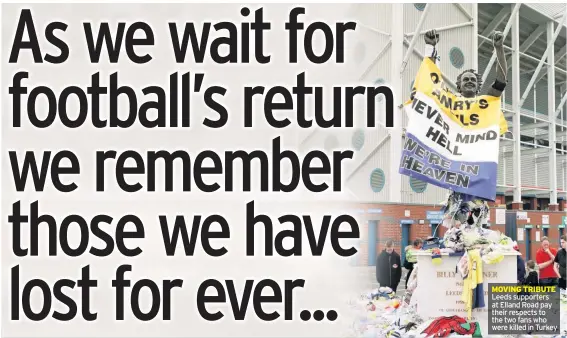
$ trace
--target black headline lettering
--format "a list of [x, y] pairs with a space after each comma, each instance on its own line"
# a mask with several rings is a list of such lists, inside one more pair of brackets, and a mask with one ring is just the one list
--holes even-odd
[[[168, 280], [163, 280], [161, 293], [159, 286], [153, 281], [149, 279], [142, 279], [135, 282], [133, 286], [130, 280], [125, 278], [125, 273], [132, 271], [132, 265], [121, 265], [116, 271], [116, 277], [112, 282], [112, 287], [116, 289], [116, 320], [124, 320], [125, 316], [124, 303], [125, 289], [132, 286], [130, 300], [132, 312], [136, 318], [142, 321], [149, 321], [153, 319], [158, 315], [161, 305], [161, 296], [163, 293], [163, 311], [162, 320], [171, 320], [171, 310], [172, 288], [182, 288], [184, 282], [180, 279]], [[151, 295], [151, 308], [145, 313], [140, 306], [140, 292], [147, 289]]]
[[406, 169], [428, 176], [438, 181], [452, 185], [467, 188], [470, 183], [470, 176], [442, 169], [434, 168], [429, 167], [418, 159], [412, 156], [404, 155], [402, 162], [402, 166]]
[[[22, 81], [29, 78], [29, 73], [23, 71], [15, 74], [9, 92], [12, 96], [13, 112], [13, 128], [22, 127], [22, 115], [27, 116], [27, 121], [37, 128], [48, 128], [58, 121], [67, 128], [79, 128], [89, 121], [96, 128], [130, 128], [137, 123], [145, 128], [174, 128], [180, 126], [186, 128], [191, 127], [191, 102], [196, 95], [202, 95], [205, 105], [216, 115], [215, 119], [205, 118], [202, 124], [210, 128], [221, 128], [228, 123], [228, 111], [221, 99], [227, 94], [227, 89], [220, 86], [204, 87], [205, 73], [170, 73], [167, 89], [155, 85], [143, 87], [141, 96], [133, 87], [119, 84], [117, 72], [110, 74], [108, 86], [101, 85], [100, 73], [94, 73], [91, 77], [91, 83], [86, 89], [76, 86], [69, 86], [57, 93], [47, 86], [41, 85], [29, 89]], [[253, 113], [256, 109], [255, 99], [261, 103], [266, 121], [274, 128], [285, 128], [292, 124], [288, 118], [279, 120], [273, 115], [282, 111], [295, 112], [298, 126], [305, 128], [312, 128], [313, 120], [307, 118], [307, 111], [316, 111], [314, 121], [318, 127], [325, 128], [352, 127], [356, 97], [360, 97], [365, 103], [364, 109], [367, 113], [367, 127], [375, 127], [377, 118], [376, 96], [384, 96], [386, 127], [393, 127], [394, 101], [393, 91], [388, 86], [366, 87], [332, 87], [332, 117], [328, 120], [323, 114], [323, 104], [328, 100], [323, 94], [323, 86], [305, 86], [305, 73], [300, 73], [297, 77], [297, 85], [290, 89], [283, 86], [268, 88], [261, 86], [247, 87], [243, 88], [244, 102], [244, 124], [246, 128], [253, 127]], [[127, 117], [118, 110], [119, 98], [127, 99]], [[79, 104], [78, 112], [67, 111], [68, 101], [78, 100]], [[38, 107], [38, 102], [44, 102], [40, 99], [47, 99], [47, 115]], [[305, 107], [311, 95], [313, 97], [314, 107]], [[108, 106], [108, 109], [100, 109], [101, 105]], [[28, 113], [23, 115], [22, 109]]]
[[[185, 63], [190, 62], [203, 63], [205, 59], [205, 55], [208, 50], [213, 61], [219, 64], [232, 63], [250, 63], [250, 32], [253, 31], [254, 37], [254, 56], [256, 61], [261, 64], [266, 64], [270, 62], [272, 56], [264, 54], [264, 32], [271, 30], [271, 24], [264, 21], [263, 14], [263, 7], [254, 11], [254, 21], [250, 22], [242, 22], [240, 26], [240, 34], [238, 34], [238, 27], [232, 22], [220, 22], [213, 25], [209, 22], [204, 22], [201, 27], [195, 27], [195, 23], [191, 22], [187, 22], [184, 27], [181, 40], [179, 37], [179, 29], [176, 23], [169, 23], [169, 30], [175, 59], [177, 63]], [[241, 9], [241, 15], [245, 17], [250, 14], [250, 10], [245, 7]], [[189, 42], [190, 42], [193, 60], [187, 59], [187, 53]], [[211, 38], [211, 25], [217, 34]], [[241, 51], [240, 60], [238, 54], [239, 42]], [[197, 31], [202, 31], [199, 37]]]
[[[244, 91], [244, 127], [253, 127], [253, 111], [263, 111], [266, 120], [273, 128], [284, 128], [289, 126], [293, 123], [287, 118], [279, 120], [275, 118], [274, 113], [284, 111], [295, 112], [298, 126], [302, 128], [311, 128], [313, 121], [307, 119], [306, 111], [313, 111], [316, 125], [321, 128], [353, 127], [353, 122], [355, 99], [358, 95], [365, 100], [365, 107], [361, 109], [367, 112], [366, 127], [376, 127], [376, 99], [377, 95], [383, 95], [386, 108], [385, 116], [386, 127], [393, 127], [394, 101], [393, 91], [388, 86], [368, 87], [359, 86], [355, 87], [332, 87], [332, 100], [327, 99], [324, 95], [324, 86], [306, 86], [305, 72], [297, 74], [296, 85], [292, 89], [282, 86], [277, 86], [266, 90], [265, 86], [246, 87]], [[328, 101], [332, 102], [332, 116], [328, 121], [324, 116], [324, 106]], [[263, 105], [263, 109], [255, 109], [254, 99], [258, 98]], [[313, 101], [315, 106], [306, 108], [306, 102]], [[296, 95], [295, 105], [292, 94]], [[343, 113], [345, 121], [341, 121]]]
[[[39, 203], [36, 201], [31, 204], [29, 216], [21, 211], [20, 201], [12, 204], [12, 214], [8, 216], [8, 222], [12, 224], [13, 234], [12, 242], [13, 252], [17, 257], [32, 256], [39, 256], [40, 229], [45, 228], [48, 234], [47, 238], [42, 238], [41, 242], [48, 243], [49, 256], [57, 256], [58, 243], [64, 255], [71, 257], [77, 257], [86, 253], [90, 243], [94, 241], [90, 238], [91, 234], [105, 243], [103, 249], [92, 246], [88, 251], [92, 256], [105, 257], [112, 254], [115, 246], [122, 255], [132, 257], [139, 255], [142, 251], [140, 247], [131, 248], [126, 245], [125, 239], [143, 239], [145, 235], [144, 228], [141, 220], [136, 215], [126, 215], [119, 219], [117, 223], [113, 226], [113, 218], [107, 215], [97, 215], [92, 218], [89, 225], [83, 217], [76, 214], [68, 215], [62, 220], [58, 229], [57, 222], [53, 216], [39, 213]], [[70, 247], [68, 233], [72, 225], [79, 228], [81, 234], [79, 244], [75, 247]], [[30, 228], [29, 245], [25, 245], [21, 236], [23, 227]], [[101, 223], [114, 230], [115, 243], [112, 235], [101, 228]], [[125, 229], [130, 223], [135, 227], [134, 231]]]
[[[81, 315], [84, 320], [89, 321], [93, 321], [97, 319], [97, 312], [91, 312], [90, 305], [91, 288], [95, 288], [99, 285], [96, 279], [90, 279], [90, 266], [86, 266], [81, 269], [81, 278], [76, 281], [67, 279], [60, 279], [54, 283], [53, 289], [49, 286], [47, 282], [41, 279], [33, 279], [24, 283], [24, 287], [20, 289], [20, 267], [17, 265], [11, 269], [11, 292], [10, 296], [11, 308], [11, 320], [20, 320], [20, 305], [25, 316], [33, 321], [43, 321], [51, 312], [53, 308], [62, 308], [54, 305], [54, 299], [60, 302], [68, 310], [65, 312], [53, 311], [52, 317], [57, 320], [62, 321], [70, 321], [76, 317], [78, 310], [78, 306], [76, 302], [70, 294], [74, 293], [75, 286], [81, 289]], [[41, 292], [43, 301], [39, 311], [35, 305], [35, 311], [32, 309], [31, 294], [34, 290]], [[20, 303], [20, 290], [22, 290], [21, 299]], [[64, 292], [65, 288], [69, 291]]]
[[[344, 63], [344, 50], [345, 32], [349, 30], [355, 31], [356, 27], [356, 22], [349, 22], [345, 23], [341, 22], [336, 23], [336, 47], [333, 49], [333, 31], [325, 22], [316, 21], [308, 24], [304, 37], [304, 46], [305, 54], [310, 61], [317, 64], [323, 63], [329, 60], [334, 50], [337, 52], [336, 63]], [[295, 7], [289, 13], [289, 20], [285, 24], [285, 30], [289, 30], [289, 63], [297, 63], [298, 31], [305, 29], [303, 23], [298, 21], [299, 14], [305, 14], [305, 8], [299, 7]], [[313, 35], [320, 30], [324, 34], [325, 40], [323, 53], [319, 56], [314, 53], [313, 48]]]
[[[265, 256], [273, 256], [273, 250], [275, 249], [278, 255], [285, 257], [292, 256], [299, 256], [303, 255], [303, 246], [302, 242], [303, 232], [305, 230], [312, 256], [321, 256], [326, 243], [326, 239], [328, 232], [334, 252], [343, 257], [351, 256], [357, 253], [357, 249], [353, 246], [346, 249], [341, 246], [339, 242], [340, 239], [355, 239], [360, 237], [360, 231], [357, 222], [351, 215], [342, 215], [333, 220], [331, 225], [331, 216], [324, 216], [318, 238], [316, 238], [316, 233], [312, 223], [311, 216], [307, 215], [300, 216], [292, 215], [285, 215], [278, 218], [279, 224], [291, 223], [294, 228], [290, 230], [286, 229], [282, 230], [274, 237], [274, 227], [269, 216], [261, 214], [256, 215], [254, 211], [254, 201], [247, 203], [246, 210], [246, 252], [247, 256], [255, 256], [255, 230], [262, 227], [264, 231]], [[292, 248], [286, 249], [283, 244], [286, 238], [292, 239], [293, 243]], [[339, 229], [342, 223], [347, 223], [350, 227], [350, 231], [340, 231]]]
[[[250, 62], [250, 34], [254, 35], [253, 46], [255, 60], [260, 64], [268, 64], [271, 60], [271, 56], [264, 53], [264, 33], [271, 29], [271, 23], [264, 20], [262, 7], [254, 11], [254, 20], [242, 20], [239, 26], [233, 22], [223, 21], [214, 23], [205, 21], [197, 28], [194, 22], [186, 22], [180, 33], [176, 22], [168, 22], [170, 38], [176, 63], [184, 63], [188, 62], [203, 63], [207, 52], [216, 64], [235, 63], [246, 64]], [[344, 63], [345, 39], [346, 32], [356, 30], [356, 22], [336, 22], [334, 31], [327, 23], [319, 21], [309, 22], [306, 26], [298, 16], [305, 14], [305, 8], [297, 7], [290, 10], [289, 19], [284, 26], [289, 38], [289, 63], [298, 63], [298, 50], [303, 50], [311, 63], [320, 64], [329, 61], [332, 55], [336, 54], [335, 63]], [[149, 52], [141, 53], [134, 47], [153, 47], [155, 43], [154, 32], [146, 22], [136, 22], [129, 24], [119, 21], [116, 28], [111, 29], [108, 22], [98, 23], [98, 32], [94, 34], [91, 22], [84, 22], [83, 27], [86, 44], [91, 63], [96, 63], [100, 61], [103, 48], [105, 45], [109, 62], [116, 63], [120, 60], [121, 49], [125, 49], [128, 59], [137, 64], [145, 64], [153, 59]], [[9, 63], [16, 63], [22, 50], [30, 49], [35, 63], [47, 62], [57, 64], [66, 61], [69, 55], [69, 46], [61, 39], [55, 35], [56, 31], [66, 32], [67, 25], [61, 22], [50, 22], [45, 29], [46, 40], [60, 51], [59, 57], [47, 54], [42, 58], [40, 44], [30, 9], [25, 9], [21, 11], [9, 59]], [[314, 50], [314, 36], [322, 33], [325, 39], [323, 52], [319, 55]], [[298, 36], [300, 31], [306, 31], [303, 35], [303, 46], [299, 49]], [[240, 12], [242, 17], [248, 17], [251, 9], [243, 7]], [[188, 58], [189, 44], [192, 60]], [[24, 40], [25, 35], [29, 35], [29, 41]]]
[[[70, 129], [83, 127], [106, 128], [188, 128], [192, 126], [191, 109], [196, 99], [202, 100], [212, 115], [204, 118], [201, 124], [212, 129], [226, 126], [230, 114], [224, 103], [228, 90], [220, 85], [206, 86], [204, 73], [169, 73], [164, 85], [132, 86], [120, 83], [117, 71], [111, 74], [92, 73], [85, 86], [71, 85], [54, 88], [48, 83], [39, 83], [26, 69], [14, 73], [8, 92], [11, 96], [13, 129], [27, 124], [40, 129], [59, 125]], [[337, 191], [341, 191], [342, 160], [353, 159], [353, 151], [334, 151], [331, 158], [321, 151], [314, 150], [301, 157], [294, 151], [282, 149], [280, 136], [272, 140], [272, 155], [260, 150], [218, 152], [206, 150], [194, 155], [182, 150], [145, 152], [105, 150], [96, 151], [96, 192], [104, 192], [108, 182], [115, 183], [125, 192], [156, 191], [156, 181], [163, 182], [166, 191], [191, 191], [193, 183], [202, 192], [216, 192], [224, 183], [224, 191], [233, 191], [235, 182], [242, 182], [242, 191], [251, 191], [253, 183], [259, 183], [262, 192], [293, 192], [301, 183], [312, 192]], [[137, 215], [125, 214], [118, 218], [103, 214], [85, 217], [77, 212], [61, 216], [52, 216], [35, 201], [28, 207], [16, 201], [8, 218], [11, 229], [12, 253], [17, 257], [59, 256], [78, 257], [85, 255], [106, 257], [118, 252], [127, 258], [142, 254], [141, 240], [145, 239], [144, 223]], [[306, 85], [306, 72], [297, 74], [295, 87], [253, 85], [238, 89], [243, 99], [244, 126], [251, 128], [257, 111], [274, 129], [284, 128], [293, 123], [282, 114], [295, 114], [298, 127], [311, 128], [314, 122], [320, 128], [354, 127], [355, 110], [367, 110], [366, 127], [376, 127], [377, 96], [384, 97], [386, 128], [394, 127], [394, 93], [388, 86], [366, 87], [332, 87], [330, 99], [323, 95], [323, 87]], [[252, 201], [246, 204], [246, 256], [255, 256], [255, 235], [263, 238], [263, 255], [288, 257], [306, 254], [321, 257], [328, 239], [334, 252], [343, 258], [357, 254], [356, 245], [339, 241], [360, 239], [360, 229], [351, 215], [324, 216], [318, 231], [310, 215], [281, 215], [276, 221], [261, 213], [256, 214]], [[168, 23], [173, 59], [178, 64], [204, 64], [209, 58], [216, 64], [270, 63], [272, 56], [264, 51], [264, 39], [272, 24], [264, 20], [263, 8], [254, 10], [254, 17], [237, 24], [233, 22]], [[38, 278], [27, 280], [19, 264], [10, 269], [10, 320], [19, 320], [22, 315], [35, 322], [51, 318], [60, 321], [70, 321], [80, 316], [84, 321], [95, 321], [99, 314], [91, 307], [92, 291], [100, 284], [91, 274], [90, 265], [82, 266], [78, 279], [59, 278], [53, 284]], [[196, 306], [201, 317], [208, 321], [218, 321], [231, 311], [235, 320], [242, 322], [252, 309], [262, 321], [273, 321], [284, 315], [286, 321], [293, 320], [294, 291], [304, 288], [304, 279], [245, 281], [243, 293], [237, 292], [234, 280], [206, 279], [197, 289]], [[152, 27], [146, 22], [86, 22], [82, 23], [85, 50], [91, 64], [107, 63], [116, 64], [126, 59], [137, 65], [151, 63], [156, 40]], [[165, 279], [158, 282], [147, 278], [132, 280], [132, 265], [117, 266], [111, 285], [115, 295], [115, 320], [122, 321], [130, 315], [141, 321], [172, 319], [172, 300], [180, 296], [183, 279]], [[79, 158], [70, 150], [8, 153], [16, 192], [49, 190], [49, 178], [56, 191], [70, 193], [80, 188], [69, 176], [80, 174]], [[345, 34], [356, 29], [355, 22], [337, 22], [334, 27], [322, 22], [304, 21], [305, 8], [292, 8], [285, 26], [289, 40], [289, 63], [298, 63], [300, 49], [311, 63], [322, 64], [334, 58], [335, 63], [345, 63]], [[207, 256], [220, 257], [229, 253], [226, 247], [211, 240], [230, 240], [230, 228], [226, 219], [217, 214], [206, 216], [160, 215], [159, 220], [166, 256], [174, 256], [180, 243], [182, 255], [193, 256], [200, 246]], [[78, 32], [67, 32], [67, 24], [57, 21], [42, 25], [43, 32], [38, 32], [30, 9], [22, 9], [9, 55], [9, 63], [16, 64], [25, 57], [31, 57], [34, 63], [62, 64], [69, 59], [70, 47], [63, 39]], [[411, 145], [410, 149], [418, 157], [443, 166], [451, 163], [419, 146]], [[420, 104], [420, 109], [448, 134], [448, 125], [437, 111], [427, 110]], [[286, 183], [281, 176], [282, 161], [291, 163], [291, 178]], [[229, 303], [229, 311], [211, 311], [210, 304]], [[235, 165], [242, 165], [243, 180], [234, 178]], [[141, 304], [141, 294], [150, 295], [150, 307]], [[283, 306], [279, 311], [266, 311], [265, 306], [276, 304]], [[32, 292], [41, 294], [39, 306], [31, 301]], [[250, 8], [242, 7], [240, 13], [245, 19], [251, 15]], [[72, 241], [69, 235], [73, 229], [79, 231], [78, 241]], [[324, 36], [323, 45], [314, 46], [315, 36]], [[221, 177], [218, 181], [205, 181], [204, 175]], [[182, 175], [174, 175], [175, 162], [181, 169]], [[253, 162], [258, 165], [258, 175], [252, 175]], [[364, 102], [364, 107], [355, 107], [356, 98]], [[166, 177], [159, 178], [157, 174], [163, 167]], [[220, 231], [211, 231], [212, 225], [220, 225]], [[416, 160], [410, 167], [422, 169]], [[326, 174], [332, 183], [324, 183]], [[307, 239], [309, 251], [303, 243]]]
[[[193, 256], [197, 240], [197, 236], [199, 231], [201, 216], [199, 215], [194, 216], [190, 238], [186, 228], [185, 217], [181, 215], [176, 216], [172, 233], [170, 235], [167, 216], [160, 215], [159, 220], [162, 232], [164, 246], [167, 256], [173, 256], [175, 253], [179, 236], [181, 235], [184, 249], [187, 256]], [[214, 249], [210, 244], [210, 240], [214, 238], [219, 239], [230, 239], [230, 229], [226, 220], [221, 215], [210, 215], [204, 219], [202, 226], [201, 237], [201, 241], [203, 249], [209, 256], [216, 257], [222, 256], [228, 252], [224, 246], [218, 249]], [[213, 223], [219, 224], [221, 228], [221, 232], [212, 232], [210, 229]]]
[[[49, 168], [51, 179], [54, 187], [61, 192], [71, 192], [77, 189], [77, 185], [74, 183], [65, 184], [61, 182], [61, 175], [66, 174], [80, 174], [80, 167], [79, 160], [73, 152], [65, 150], [57, 152], [53, 157], [53, 159], [50, 163], [51, 151], [43, 152], [43, 158], [41, 162], [41, 171], [39, 168], [33, 151], [26, 151], [21, 169], [18, 160], [18, 154], [14, 151], [9, 151], [9, 157], [15, 186], [17, 191], [21, 192], [25, 190], [28, 175], [31, 172], [32, 179], [35, 191], [44, 191], [48, 169]], [[71, 163], [71, 167], [63, 167], [60, 163], [67, 159]]]
[[[212, 279], [208, 279], [201, 284], [197, 292], [197, 306], [200, 316], [208, 321], [216, 321], [221, 319], [225, 316], [220, 310], [212, 313], [207, 310], [206, 304], [221, 303], [227, 303], [226, 293], [228, 297], [235, 320], [240, 321], [245, 320], [246, 315], [249, 302], [252, 294], [252, 299], [254, 311], [257, 317], [265, 321], [273, 321], [280, 317], [278, 310], [267, 314], [263, 309], [263, 304], [272, 303], [284, 303], [285, 320], [293, 320], [293, 290], [296, 288], [303, 288], [305, 283], [303, 279], [293, 280], [285, 280], [284, 293], [282, 298], [282, 290], [280, 286], [276, 281], [269, 279], [265, 279], [256, 283], [252, 280], [246, 280], [244, 290], [239, 302], [235, 288], [234, 281], [225, 279], [226, 289], [222, 282]], [[215, 290], [216, 295], [206, 295], [209, 289]], [[269, 296], [263, 294], [263, 291], [268, 291]]]
[[[162, 151], [148, 151], [145, 159], [138, 153], [134, 151], [126, 151], [120, 154], [115, 151], [98, 151], [96, 155], [97, 175], [96, 183], [97, 191], [105, 191], [105, 163], [112, 163], [115, 168], [115, 179], [122, 190], [131, 193], [139, 191], [144, 188], [141, 182], [145, 181], [147, 191], [156, 191], [156, 168], [161, 162], [165, 167], [165, 191], [173, 191], [173, 186], [180, 187], [184, 191], [191, 191], [191, 177], [200, 191], [211, 192], [221, 190], [220, 183], [224, 174], [224, 191], [233, 191], [233, 183], [240, 181], [233, 176], [234, 166], [241, 162], [243, 167], [242, 191], [251, 191], [251, 180], [254, 176], [261, 184], [261, 191], [270, 191], [270, 182], [272, 191], [277, 192], [281, 191], [288, 192], [294, 191], [302, 181], [305, 187], [313, 192], [324, 192], [330, 187], [325, 183], [315, 184], [311, 176], [320, 175], [331, 175], [333, 184], [333, 191], [341, 191], [341, 177], [342, 161], [353, 157], [353, 151], [333, 151], [332, 161], [322, 151], [309, 151], [301, 161], [295, 152], [281, 149], [279, 136], [272, 143], [272, 155], [270, 160], [264, 151], [255, 150], [249, 153], [241, 150], [236, 152], [228, 151], [224, 152], [224, 167], [221, 155], [211, 151], [202, 151], [192, 160], [191, 155], [182, 149], [174, 152]], [[280, 164], [287, 161], [291, 162], [293, 172], [290, 183], [282, 182]], [[183, 182], [174, 184], [173, 166], [176, 159], [181, 167], [182, 174], [180, 178]], [[125, 176], [146, 175], [146, 180], [142, 179], [133, 184], [127, 183]], [[251, 167], [254, 159], [260, 164], [261, 169], [257, 175], [251, 176]], [[203, 179], [207, 175], [212, 175], [222, 176], [215, 183], [207, 184]], [[135, 160], [136, 166], [125, 166], [131, 159]], [[206, 162], [213, 163], [213, 166], [205, 165]]]
[[[207, 87], [201, 95], [205, 75], [201, 73], [185, 73], [180, 75], [176, 72], [169, 75], [168, 89], [153, 85], [145, 87], [141, 90], [144, 99], [131, 86], [119, 84], [117, 72], [110, 74], [108, 86], [101, 85], [100, 76], [98, 72], [91, 75], [91, 83], [86, 90], [77, 86], [70, 86], [65, 88], [58, 94], [52, 89], [46, 86], [36, 86], [30, 90], [21, 82], [29, 77], [29, 73], [24, 71], [14, 74], [13, 84], [9, 89], [13, 101], [13, 127], [18, 128], [22, 126], [22, 99], [24, 99], [24, 108], [27, 113], [28, 120], [35, 128], [47, 128], [54, 124], [57, 117], [64, 126], [70, 128], [78, 128], [84, 125], [90, 115], [91, 124], [96, 128], [130, 128], [137, 122], [145, 128], [155, 128], [178, 127], [180, 121], [183, 128], [190, 127], [190, 110], [193, 93], [199, 93], [207, 106], [219, 116], [216, 120], [205, 118], [202, 124], [210, 128], [220, 128], [228, 122], [228, 112], [217, 96], [223, 97], [227, 91], [224, 87], [216, 86]], [[67, 112], [67, 104], [68, 100], [78, 100], [79, 104], [78, 112]], [[37, 112], [39, 98], [47, 99], [47, 114], [44, 113], [45, 108], [41, 107], [41, 114]], [[118, 110], [119, 97], [128, 102], [127, 108]], [[108, 104], [108, 109], [100, 111], [101, 102]], [[181, 108], [178, 107], [179, 96], [181, 100]], [[38, 116], [47, 115], [43, 119]], [[109, 118], [101, 118], [107, 114]]]
[[[60, 52], [59, 56], [54, 56], [46, 53], [43, 59], [39, 45], [39, 41], [30, 9], [23, 9], [20, 14], [20, 15], [13, 42], [9, 59], [9, 63], [17, 63], [21, 50], [30, 49], [35, 63], [43, 63], [44, 60], [49, 63], [58, 64], [65, 62], [69, 56], [69, 46], [62, 40], [54, 35], [55, 31], [60, 31], [65, 32], [68, 26], [64, 23], [60, 22], [52, 22], [47, 25], [45, 29], [45, 36], [48, 42], [59, 50]], [[28, 41], [24, 41], [25, 31], [30, 39]]]
[[[101, 23], [98, 32], [97, 40], [95, 46], [94, 37], [90, 21], [83, 24], [89, 54], [91, 62], [99, 63], [103, 42], [106, 43], [110, 63], [117, 63], [119, 60], [120, 50], [122, 46], [122, 40], [125, 34], [125, 41], [124, 45], [128, 58], [135, 63], [142, 64], [152, 61], [151, 55], [147, 54], [141, 56], [136, 53], [134, 49], [135, 45], [144, 46], [153, 46], [155, 42], [152, 30], [148, 24], [143, 22], [136, 22], [132, 24], [126, 29], [126, 23], [122, 22], [118, 23], [117, 31], [115, 32], [116, 40], [112, 42], [112, 33], [107, 22]], [[143, 34], [145, 38], [134, 38], [137, 32]]]
[[[281, 149], [280, 138], [276, 137], [272, 143], [272, 155], [270, 160], [266, 153], [258, 150], [250, 152], [239, 150], [234, 152], [226, 151], [224, 155], [224, 165], [218, 153], [211, 151], [200, 152], [193, 160], [188, 152], [180, 150], [172, 152], [164, 151], [147, 151], [146, 160], [139, 153], [130, 150], [119, 154], [115, 151], [96, 151], [96, 191], [105, 191], [106, 176], [105, 163], [114, 164], [116, 182], [122, 190], [131, 193], [139, 191], [144, 188], [140, 180], [132, 185], [126, 181], [126, 176], [135, 175], [146, 175], [146, 191], [156, 191], [157, 169], [162, 162], [165, 169], [165, 191], [173, 191], [174, 162], [180, 163], [182, 170], [182, 183], [174, 185], [185, 191], [191, 191], [192, 177], [198, 189], [205, 192], [214, 192], [222, 188], [218, 183], [207, 184], [202, 178], [206, 175], [222, 175], [224, 170], [224, 191], [233, 191], [233, 183], [240, 181], [233, 178], [234, 166], [241, 162], [243, 167], [242, 191], [251, 191], [252, 164], [255, 159], [260, 165], [260, 173], [254, 176], [261, 184], [261, 191], [270, 191], [270, 176], [272, 192], [290, 192], [295, 190], [301, 182], [312, 192], [323, 192], [330, 188], [327, 183], [314, 183], [313, 178], [317, 175], [332, 175], [332, 191], [341, 191], [342, 161], [353, 157], [353, 151], [334, 151], [330, 160], [323, 151], [309, 151], [301, 161], [296, 152]], [[37, 191], [43, 191], [45, 185], [51, 152], [46, 151], [39, 167], [33, 152], [26, 152], [21, 169], [16, 152], [9, 152], [12, 170], [17, 191], [25, 191], [28, 176], [32, 176], [33, 183]], [[79, 174], [79, 165], [76, 156], [68, 151], [62, 151], [54, 156], [51, 168], [51, 177], [54, 185], [59, 191], [70, 192], [77, 188], [76, 183], [64, 184], [60, 181], [60, 174]], [[287, 160], [291, 162], [293, 173], [290, 182], [281, 182], [281, 164]], [[70, 160], [72, 167], [61, 167], [60, 162], [64, 159]], [[213, 163], [213, 167], [205, 164], [208, 160]], [[135, 166], [127, 165], [133, 159]]]

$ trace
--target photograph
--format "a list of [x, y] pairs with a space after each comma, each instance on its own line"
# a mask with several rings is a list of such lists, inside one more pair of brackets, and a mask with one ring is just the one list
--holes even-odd
[[359, 2], [256, 3], [171, 1], [23, 2], [12, 0], [1, 2], [1, 174], [2, 196], [0, 337], [92, 337], [220, 337], [423, 338], [436, 337], [567, 338], [567, 5], [565, 1], [522, 3], [459, 2], [451, 3]]

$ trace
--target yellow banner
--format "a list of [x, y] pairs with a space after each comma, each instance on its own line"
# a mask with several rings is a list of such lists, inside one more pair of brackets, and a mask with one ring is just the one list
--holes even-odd
[[443, 82], [442, 73], [435, 63], [429, 58], [424, 58], [417, 75], [412, 90], [411, 99], [405, 104], [411, 104], [416, 92], [422, 93], [435, 101], [440, 110], [444, 112], [446, 116], [463, 127], [471, 130], [488, 127], [499, 124], [501, 135], [508, 131], [507, 122], [501, 110], [501, 98], [488, 95], [483, 95], [472, 98], [467, 98], [453, 94]]

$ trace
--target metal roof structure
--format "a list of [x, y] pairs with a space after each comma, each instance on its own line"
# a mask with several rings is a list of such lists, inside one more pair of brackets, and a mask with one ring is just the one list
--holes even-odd
[[[503, 175], [516, 176], [530, 176], [530, 183], [520, 178], [522, 188], [518, 188], [515, 176], [511, 181], [505, 177], [500, 179], [500, 191], [509, 194], [514, 194], [514, 199], [519, 200], [525, 195], [543, 197], [550, 195], [550, 204], [558, 198], [565, 197], [565, 170], [567, 155], [567, 107], [566, 103], [567, 81], [567, 35], [566, 4], [478, 4], [478, 59], [480, 71], [485, 72], [493, 53], [490, 36], [494, 30], [504, 31], [514, 23], [513, 11], [518, 6], [518, 48], [514, 44], [515, 33], [513, 27], [507, 32], [505, 42], [508, 65], [508, 87], [503, 98], [505, 115], [508, 121], [511, 132], [503, 137], [501, 144], [501, 162], [512, 161], [512, 168], [501, 168]], [[512, 55], [518, 49], [519, 78], [514, 80]], [[516, 138], [520, 139], [519, 149], [522, 157], [514, 159], [514, 147]], [[552, 156], [550, 138], [555, 138], [556, 155]], [[519, 100], [514, 101], [512, 90], [519, 86]], [[538, 163], [546, 163], [547, 169], [543, 172], [537, 172]], [[492, 83], [492, 78], [485, 82], [485, 88]], [[559, 177], [564, 182], [558, 182], [550, 177]], [[519, 118], [519, 124], [514, 123], [514, 116]], [[527, 160], [532, 160], [531, 165], [526, 166]], [[550, 131], [555, 128], [555, 135]], [[554, 64], [551, 68], [549, 60]], [[549, 170], [555, 166], [555, 171]]]
[[[560, 14], [565, 13], [567, 5], [563, 4], [522, 4], [519, 10], [521, 21], [519, 36], [521, 53], [526, 54], [520, 59], [522, 71], [528, 74], [535, 70], [547, 47], [546, 31], [547, 23], [554, 18], [556, 28], [561, 18]], [[479, 58], [489, 58], [492, 54], [492, 47], [488, 36], [495, 30], [504, 31], [506, 25], [512, 11], [512, 5], [508, 4], [487, 4], [483, 3], [478, 5]], [[560, 69], [557, 74], [560, 83], [567, 81], [567, 62], [565, 62], [567, 21], [561, 26], [563, 26], [554, 44], [556, 67]], [[505, 45], [508, 46], [507, 51], [509, 56], [511, 53], [511, 44], [512, 34], [507, 34]], [[535, 9], [544, 8], [551, 15], [545, 15]], [[541, 79], [546, 80], [546, 75], [544, 71]]]
[[528, 4], [523, 4], [527, 7], [529, 7], [535, 10], [540, 14], [545, 15], [550, 18], [557, 19], [562, 15], [565, 10], [566, 6], [565, 4], [557, 3], [532, 3]]

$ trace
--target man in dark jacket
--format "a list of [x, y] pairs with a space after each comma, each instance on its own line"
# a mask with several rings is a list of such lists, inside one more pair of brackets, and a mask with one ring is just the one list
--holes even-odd
[[559, 287], [562, 289], [566, 289], [566, 280], [567, 278], [566, 273], [566, 269], [567, 253], [566, 249], [567, 245], [567, 237], [563, 234], [560, 239], [561, 249], [558, 251], [554, 261], [554, 269], [556, 273], [560, 276], [559, 283]]
[[393, 240], [387, 240], [386, 247], [380, 254], [377, 258], [376, 267], [376, 278], [381, 287], [389, 287], [395, 292], [400, 281], [402, 272], [401, 261], [400, 255], [394, 251], [393, 244]]
[[[523, 285], [525, 284], [526, 276], [525, 262], [520, 253], [517, 257], [517, 279], [518, 285]], [[517, 245], [513, 247], [516, 251], [520, 252], [518, 247]]]

